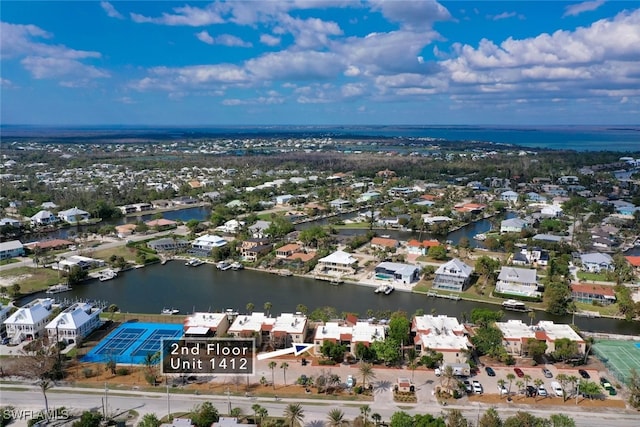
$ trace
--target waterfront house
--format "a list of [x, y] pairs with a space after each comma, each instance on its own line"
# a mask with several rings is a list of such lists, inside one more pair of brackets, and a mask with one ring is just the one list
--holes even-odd
[[616, 302], [616, 298], [614, 290], [612, 286], [581, 283], [571, 284], [571, 294], [574, 301], [591, 304], [595, 302], [601, 305], [609, 305]]
[[371, 240], [370, 245], [372, 249], [389, 250], [394, 251], [399, 245], [399, 241], [395, 239], [379, 237], [373, 237]]
[[556, 218], [562, 216], [563, 212], [563, 210], [561, 206], [556, 204], [551, 204], [553, 205], [547, 205], [543, 206], [540, 213], [542, 217], [552, 218]]
[[63, 221], [70, 223], [78, 223], [83, 221], [87, 221], [90, 217], [89, 213], [76, 207], [58, 212], [58, 218]]
[[376, 191], [368, 191], [366, 192], [361, 194], [359, 198], [355, 201], [358, 203], [365, 203], [369, 202], [374, 201], [380, 198], [381, 195], [382, 194]]
[[35, 339], [41, 336], [44, 330], [52, 310], [52, 305], [54, 301], [52, 298], [44, 298], [35, 300], [21, 307], [4, 321], [6, 329], [7, 335], [13, 343], [19, 343], [27, 339]]
[[427, 240], [419, 241], [414, 239], [410, 239], [406, 245], [408, 254], [423, 256], [427, 254], [430, 247], [437, 246], [441, 246], [441, 243], [437, 240]]
[[136, 210], [136, 212], [143, 212], [152, 210], [153, 208], [152, 204], [144, 202], [139, 202], [141, 203], [136, 203], [132, 205]]
[[24, 245], [27, 248], [32, 251], [40, 250], [44, 252], [51, 250], [66, 249], [73, 245], [73, 242], [67, 240], [61, 239], [51, 239], [37, 242], [28, 243]]
[[508, 354], [515, 355], [522, 355], [527, 343], [529, 339], [535, 339], [536, 335], [533, 329], [520, 320], [512, 320], [514, 319], [503, 322], [496, 322], [495, 325], [502, 333], [503, 337], [502, 343]]
[[101, 325], [100, 317], [101, 309], [89, 303], [75, 303], [60, 313], [44, 327], [51, 342], [76, 343], [78, 339], [82, 339], [90, 334]]
[[173, 238], [167, 237], [169, 238], [162, 238], [154, 240], [147, 242], [147, 246], [152, 249], [158, 252], [180, 251], [184, 251], [188, 249], [190, 245], [188, 241], [183, 239]]
[[447, 216], [433, 216], [430, 214], [423, 214], [422, 217], [423, 222], [427, 225], [431, 225], [441, 223], [449, 222], [453, 221], [453, 219]]
[[255, 338], [257, 347], [260, 348], [263, 342], [267, 342], [269, 339], [271, 330], [277, 319], [267, 316], [262, 312], [254, 312], [250, 314], [238, 315], [228, 329], [227, 334], [232, 337]]
[[304, 342], [306, 336], [308, 325], [307, 317], [301, 313], [283, 313], [278, 316], [270, 331], [270, 337], [272, 348], [281, 348], [290, 347], [292, 343], [300, 343]]
[[293, 243], [291, 244], [287, 244], [281, 247], [276, 249], [276, 258], [285, 259], [295, 253], [300, 252], [303, 250], [302, 246], [298, 244]]
[[288, 194], [284, 195], [282, 195], [276, 196], [275, 200], [277, 205], [285, 205], [289, 204], [291, 200], [295, 199], [296, 198], [292, 195]]
[[18, 240], [9, 241], [0, 243], [0, 260], [10, 259], [11, 258], [23, 256], [25, 255], [24, 247], [22, 243]]
[[31, 222], [33, 226], [42, 226], [54, 224], [58, 222], [58, 218], [54, 214], [49, 211], [45, 210], [41, 210], [31, 217], [30, 218]]
[[496, 285], [496, 292], [511, 295], [516, 295], [539, 298], [542, 294], [538, 291], [537, 274], [535, 269], [527, 269], [507, 266], [503, 266], [500, 271]]
[[127, 223], [129, 224], [125, 224], [119, 225], [115, 227], [117, 235], [120, 238], [124, 238], [129, 236], [134, 233], [136, 228], [137, 228], [137, 225], [133, 223]]
[[413, 265], [401, 263], [387, 262], [380, 262], [375, 268], [375, 278], [381, 280], [385, 280], [398, 281], [404, 284], [409, 284], [420, 280], [420, 267]]
[[258, 220], [252, 225], [247, 228], [249, 232], [253, 238], [264, 238], [269, 237], [267, 230], [270, 227], [271, 223], [270, 221]]
[[76, 267], [86, 271], [91, 269], [101, 267], [105, 265], [105, 261], [100, 259], [96, 259], [88, 257], [77, 255], [73, 255], [68, 257], [57, 262], [57, 269], [62, 270], [70, 270]]
[[118, 208], [121, 212], [123, 215], [127, 215], [136, 212], [137, 209], [136, 206], [132, 205], [122, 205], [124, 206], [119, 206]]
[[496, 322], [495, 325], [502, 332], [503, 338], [503, 345], [509, 354], [516, 355], [526, 355], [526, 346], [529, 339], [533, 339], [545, 342], [547, 346], [546, 354], [552, 354], [555, 350], [555, 342], [560, 339], [568, 339], [578, 344], [578, 354], [584, 354], [586, 346], [584, 341], [574, 330], [570, 325], [564, 324], [556, 324], [551, 321], [540, 321], [537, 325], [529, 326], [520, 320], [509, 320], [506, 322]]
[[180, 206], [196, 204], [198, 203], [198, 199], [188, 196], [180, 196], [182, 197], [177, 197], [173, 199], [171, 199], [171, 202], [175, 205], [182, 205]]
[[500, 230], [501, 233], [510, 232], [514, 232], [518, 233], [529, 226], [528, 222], [522, 219], [518, 218], [512, 218], [501, 221]]
[[351, 202], [347, 200], [341, 199], [336, 199], [329, 202], [329, 206], [330, 206], [332, 210], [340, 211], [346, 209], [351, 206]]
[[160, 200], [155, 200], [151, 201], [151, 202], [153, 209], [165, 209], [169, 208], [173, 206], [173, 202], [169, 200], [165, 199], [158, 199]]
[[50, 201], [46, 201], [48, 202], [44, 202], [39, 206], [43, 209], [48, 210], [54, 210], [58, 209], [59, 206], [55, 203]]
[[226, 221], [223, 225], [216, 227], [216, 230], [224, 233], [231, 234], [236, 234], [245, 226], [245, 222], [234, 219]]
[[314, 339], [314, 351], [316, 355], [320, 355], [322, 346], [327, 341], [340, 345], [344, 345], [349, 353], [355, 356], [357, 345], [360, 343], [368, 348], [374, 341], [384, 341], [386, 334], [386, 327], [383, 325], [361, 321], [357, 321], [354, 325], [346, 322], [327, 322], [323, 325], [316, 328]]
[[199, 237], [192, 242], [192, 249], [197, 253], [201, 253], [205, 256], [209, 256], [214, 248], [218, 248], [227, 245], [227, 241], [222, 238], [218, 236], [206, 234]]
[[431, 315], [414, 316], [411, 325], [411, 333], [413, 337], [416, 351], [421, 355], [426, 355], [430, 351], [438, 352], [443, 354], [443, 363], [466, 363], [468, 351], [472, 346], [467, 336], [466, 329], [460, 324], [456, 318], [443, 315], [435, 316]]
[[253, 238], [245, 240], [241, 243], [240, 249], [240, 253], [242, 260], [250, 262], [255, 262], [260, 257], [266, 255], [272, 251], [273, 246], [268, 239], [258, 238]]
[[516, 203], [518, 200], [519, 195], [515, 192], [510, 190], [506, 191], [505, 191], [500, 194], [499, 198], [501, 201], [505, 201], [511, 203]]
[[339, 275], [355, 273], [357, 267], [358, 259], [346, 252], [339, 250], [327, 256], [318, 260], [317, 270], [326, 274]]
[[593, 253], [581, 254], [580, 256], [580, 260], [582, 264], [582, 270], [589, 272], [598, 273], [606, 271], [614, 271], [614, 264], [613, 259], [610, 255], [597, 252]]
[[640, 256], [625, 256], [625, 258], [630, 265], [637, 271], [635, 272], [640, 272]]
[[185, 336], [194, 337], [220, 337], [226, 334], [230, 326], [229, 317], [227, 313], [219, 313], [195, 312], [184, 319], [183, 329]]
[[434, 289], [462, 292], [469, 283], [474, 269], [456, 257], [446, 263], [441, 265], [436, 269], [432, 287]]
[[20, 228], [22, 225], [21, 221], [18, 220], [13, 218], [6, 217], [1, 219], [0, 220], [0, 227], [5, 226], [10, 226], [16, 228]]
[[158, 218], [160, 219], [149, 220], [151, 221], [146, 221], [145, 224], [149, 227], [155, 229], [159, 231], [162, 231], [175, 228], [177, 227], [177, 222], [170, 220], [162, 218]]

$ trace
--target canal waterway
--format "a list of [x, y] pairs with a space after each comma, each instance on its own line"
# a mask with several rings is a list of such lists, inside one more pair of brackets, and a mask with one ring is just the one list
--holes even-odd
[[[304, 304], [311, 311], [318, 307], [330, 306], [336, 308], [338, 312], [356, 312], [362, 317], [367, 317], [367, 311], [403, 310], [410, 315], [420, 309], [427, 313], [445, 314], [462, 319], [463, 313], [470, 314], [473, 308], [480, 307], [497, 310], [498, 306], [467, 301], [456, 301], [397, 291], [388, 296], [375, 294], [373, 288], [351, 284], [333, 285], [329, 283], [308, 278], [284, 277], [255, 270], [221, 271], [209, 264], [198, 267], [186, 267], [182, 262], [175, 260], [163, 265], [159, 264], [123, 272], [115, 279], [104, 282], [94, 280], [75, 286], [70, 292], [54, 295], [60, 299], [88, 299], [116, 304], [122, 312], [139, 313], [159, 313], [163, 307], [179, 309], [183, 314], [195, 311], [221, 311], [227, 309], [244, 311], [247, 303], [253, 303], [256, 311], [261, 311], [266, 301], [272, 303], [271, 313], [294, 312], [298, 304]], [[640, 323], [613, 319], [576, 317], [575, 322], [581, 330], [597, 332], [640, 335]], [[556, 322], [571, 323], [571, 316], [559, 317], [550, 315], [544, 312], [536, 312], [536, 320], [552, 320]], [[531, 320], [526, 313], [505, 311], [505, 319], [520, 319], [527, 323]], [[31, 296], [31, 298], [47, 296], [42, 293]]]

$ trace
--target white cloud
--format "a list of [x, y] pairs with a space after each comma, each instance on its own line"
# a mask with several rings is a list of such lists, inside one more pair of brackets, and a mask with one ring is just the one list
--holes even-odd
[[439, 21], [446, 21], [452, 19], [451, 15], [446, 8], [434, 0], [395, 1], [379, 0], [372, 0], [372, 9], [381, 11], [384, 16], [391, 21], [399, 23], [402, 28], [413, 30], [420, 30], [431, 29], [434, 22]]
[[494, 21], [502, 20], [511, 18], [515, 17], [519, 17], [518, 18], [523, 20], [524, 16], [515, 12], [502, 12], [502, 13], [495, 15], [488, 15], [488, 18]]
[[279, 26], [285, 31], [292, 34], [298, 47], [305, 49], [323, 47], [328, 45], [330, 36], [339, 36], [344, 33], [337, 23], [330, 21], [326, 21], [316, 18], [310, 18], [304, 19], [294, 18], [286, 14], [281, 14], [278, 19]]
[[197, 27], [224, 23], [225, 21], [221, 14], [228, 8], [224, 4], [218, 3], [212, 3], [204, 8], [194, 7], [188, 5], [173, 8], [173, 14], [169, 13], [163, 13], [161, 17], [150, 17], [135, 13], [130, 14], [132, 20], [137, 23], [152, 23], [173, 26], [192, 26]]
[[593, 0], [591, 1], [586, 1], [581, 3], [569, 5], [565, 7], [565, 12], [562, 17], [572, 16], [576, 16], [584, 12], [593, 11], [597, 9], [606, 2], [603, 0]]
[[90, 65], [86, 65], [74, 59], [32, 56], [28, 56], [21, 60], [21, 64], [37, 79], [51, 78], [55, 78], [67, 76], [75, 76], [83, 78], [100, 78], [109, 77], [109, 73]]
[[114, 6], [109, 2], [105, 1], [100, 1], [100, 5], [105, 12], [106, 12], [108, 17], [119, 19], [124, 19], [124, 16], [116, 10]]
[[251, 73], [257, 81], [290, 80], [306, 80], [327, 79], [332, 78], [339, 74], [343, 69], [343, 59], [334, 53], [330, 52], [306, 51], [282, 51], [280, 52], [268, 53], [260, 57], [249, 60], [245, 63], [245, 67], [248, 73]]
[[252, 47], [252, 44], [241, 39], [241, 38], [228, 34], [221, 34], [215, 38], [216, 45], [217, 44], [233, 47], [246, 47], [244, 48]]
[[267, 34], [262, 34], [260, 37], [260, 42], [266, 45], [271, 46], [275, 46], [281, 43], [281, 38], [277, 37]]
[[16, 87], [12, 81], [8, 79], [2, 78], [0, 78], [0, 86], [4, 88], [14, 88]]
[[213, 37], [205, 30], [195, 34], [197, 35], [195, 36], [201, 41], [207, 44], [213, 45], [215, 41]]

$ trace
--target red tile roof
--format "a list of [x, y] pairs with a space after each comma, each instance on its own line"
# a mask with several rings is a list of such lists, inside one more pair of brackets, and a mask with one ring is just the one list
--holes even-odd
[[572, 292], [587, 293], [602, 295], [607, 296], [615, 297], [615, 293], [612, 286], [592, 284], [579, 283], [571, 284], [571, 288]]
[[640, 256], [625, 256], [625, 257], [630, 264], [635, 267], [640, 267]]

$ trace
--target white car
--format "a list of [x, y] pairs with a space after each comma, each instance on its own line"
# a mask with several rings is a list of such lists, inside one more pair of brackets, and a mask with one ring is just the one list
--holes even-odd
[[352, 388], [355, 384], [355, 380], [353, 376], [352, 375], [348, 375], [346, 381], [346, 385], [348, 388]]
[[540, 385], [538, 388], [538, 395], [543, 397], [547, 397], [548, 395], [546, 388], [545, 389], [544, 385]]
[[509, 394], [507, 388], [498, 384], [497, 386], [499, 394], [502, 396]]
[[552, 389], [554, 394], [558, 397], [563, 397], [563, 390], [561, 386], [558, 382], [554, 381], [551, 383], [551, 387]]
[[482, 394], [483, 393], [483, 389], [480, 383], [476, 380], [475, 379], [472, 383], [474, 393], [478, 394]]

